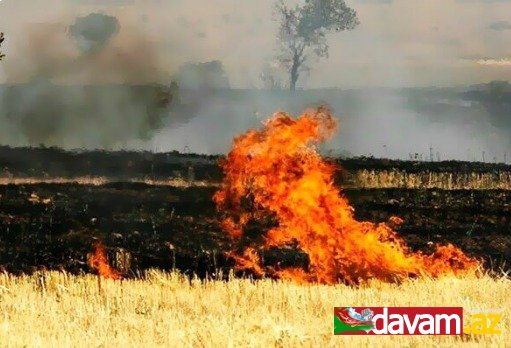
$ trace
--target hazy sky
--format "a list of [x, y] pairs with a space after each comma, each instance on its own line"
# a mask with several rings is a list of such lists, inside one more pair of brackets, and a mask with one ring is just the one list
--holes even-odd
[[[511, 51], [511, 0], [348, 0], [347, 3], [357, 10], [361, 25], [353, 31], [331, 35], [330, 57], [315, 64], [310, 74], [299, 81], [299, 85], [308, 88], [332, 87], [453, 85], [485, 82], [494, 79], [511, 79]], [[153, 42], [169, 77], [182, 62], [220, 60], [224, 63], [233, 87], [243, 88], [262, 85], [259, 76], [265, 61], [270, 61], [275, 54], [275, 40], [276, 24], [272, 19], [272, 0], [45, 0], [2, 0], [0, 4], [0, 29], [6, 36], [4, 52], [10, 62], [22, 65], [24, 49], [29, 33], [51, 23], [64, 33], [67, 26], [73, 23], [76, 16], [82, 16], [92, 12], [102, 12], [118, 16], [122, 30], [127, 27], [141, 31]], [[5, 82], [8, 77], [3, 63], [0, 67], [0, 81]], [[51, 40], [52, 44], [60, 44], [60, 40]]]

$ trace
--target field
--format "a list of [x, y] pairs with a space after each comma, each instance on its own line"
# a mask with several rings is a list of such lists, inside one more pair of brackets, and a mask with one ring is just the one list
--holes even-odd
[[[234, 279], [227, 282], [190, 280], [180, 275], [149, 271], [143, 280], [129, 280], [121, 281], [103, 280], [100, 294], [95, 276], [73, 276], [59, 272], [46, 273], [43, 281], [37, 275], [19, 277], [0, 275], [0, 341], [4, 347], [81, 346], [96, 347], [111, 346], [134, 347], [142, 346], [227, 347], [246, 347], [263, 346], [294, 347], [298, 346], [323, 347], [345, 346], [420, 347], [438, 346], [443, 347], [465, 346], [506, 347], [511, 340], [511, 300], [509, 296], [511, 281], [503, 278], [461, 279], [448, 278], [436, 280], [407, 281], [399, 285], [374, 282], [358, 289], [346, 286], [302, 285], [268, 280], [252, 281], [245, 279]], [[397, 306], [429, 305], [434, 306], [456, 305], [472, 309], [494, 309], [503, 311], [503, 320], [498, 327], [503, 331], [500, 335], [369, 337], [333, 336], [333, 307], [346, 304], [358, 305]]]
[[[180, 154], [176, 153], [158, 154], [127, 152], [96, 152], [72, 153], [50, 148], [28, 149], [2, 147], [0, 151], [0, 166], [4, 172], [0, 179], [0, 266], [10, 272], [31, 272], [39, 268], [65, 270], [77, 274], [90, 271], [87, 265], [87, 255], [97, 237], [103, 241], [113, 261], [125, 260], [117, 265], [125, 270], [127, 275], [133, 275], [138, 271], [155, 267], [165, 270], [177, 269], [203, 277], [208, 273], [227, 272], [232, 265], [222, 253], [230, 248], [229, 241], [219, 224], [219, 214], [211, 199], [223, 177], [217, 163], [218, 157]], [[377, 222], [388, 221], [391, 216], [400, 216], [405, 222], [395, 228], [414, 250], [430, 251], [432, 244], [451, 242], [473, 256], [482, 257], [494, 268], [511, 264], [511, 190], [508, 190], [511, 167], [503, 164], [457, 162], [407, 162], [362, 158], [337, 161], [340, 167], [335, 179], [353, 206], [357, 219]], [[280, 255], [266, 255], [267, 262], [283, 257], [295, 263], [296, 255]]]
[[[0, 264], [10, 272], [29, 271], [40, 266], [52, 269], [64, 269], [76, 273], [89, 271], [86, 261], [95, 238], [101, 238], [114, 259], [116, 253], [125, 250], [132, 255], [129, 268], [134, 270], [155, 267], [169, 270], [175, 267], [184, 271], [202, 274], [216, 272], [216, 268], [230, 266], [221, 253], [229, 248], [228, 240], [218, 223], [218, 215], [211, 198], [217, 187], [201, 186], [178, 187], [128, 183], [111, 183], [103, 185], [60, 184], [0, 185]], [[357, 218], [373, 221], [385, 221], [395, 214], [406, 221], [396, 229], [413, 248], [428, 251], [429, 242], [452, 242], [473, 255], [484, 257], [499, 265], [510, 258], [511, 237], [509, 233], [510, 219], [511, 191], [493, 190], [379, 189], [346, 189], [344, 193], [355, 207]]]
[[[377, 346], [495, 346], [505, 347], [511, 338], [510, 280], [504, 276], [511, 261], [511, 166], [500, 164], [453, 162], [404, 162], [366, 158], [342, 160], [330, 159], [341, 165], [334, 178], [354, 208], [357, 219], [383, 223], [398, 215], [405, 222], [394, 227], [412, 249], [430, 253], [436, 243], [453, 243], [471, 256], [482, 258], [495, 275], [479, 278], [409, 279], [397, 285], [371, 281], [360, 286], [303, 284], [268, 279], [250, 280], [251, 272], [233, 272], [233, 261], [225, 256], [232, 243], [220, 226], [220, 215], [211, 199], [222, 179], [217, 157], [179, 154], [118, 153], [99, 152], [71, 153], [53, 149], [20, 149], [0, 148], [0, 163], [3, 173], [0, 178], [0, 340], [9, 346], [229, 346], [336, 346], [340, 345]], [[502, 335], [447, 337], [358, 338], [333, 336], [333, 307], [343, 305], [406, 306], [417, 305], [460, 306], [476, 310], [503, 309]], [[96, 240], [104, 242], [111, 263], [125, 278], [121, 281], [101, 279], [101, 288], [88, 262]], [[263, 252], [265, 265], [291, 265], [307, 267], [308, 259], [298, 250], [275, 249]]]

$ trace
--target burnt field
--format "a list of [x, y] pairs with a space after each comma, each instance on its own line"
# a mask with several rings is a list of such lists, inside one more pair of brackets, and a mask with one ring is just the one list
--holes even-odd
[[[72, 152], [53, 147], [25, 148], [14, 148], [6, 146], [0, 146], [0, 177], [13, 177], [17, 178], [34, 177], [41, 178], [60, 177], [69, 178], [85, 176], [98, 176], [121, 180], [146, 178], [165, 179], [178, 176], [185, 177], [189, 176], [189, 168], [193, 168], [194, 179], [218, 182], [222, 180], [222, 172], [217, 163], [221, 156], [212, 155], [187, 154], [178, 152], [160, 153], [125, 151], [117, 151], [113, 152], [103, 151]], [[502, 163], [493, 163], [450, 161], [432, 162], [406, 161], [386, 159], [377, 159], [369, 157], [340, 159], [330, 158], [330, 160], [338, 163], [341, 168], [339, 175], [347, 176], [361, 170], [388, 171], [402, 171], [410, 174], [427, 173], [488, 174], [511, 173], [511, 165]]]
[[[222, 269], [227, 270], [232, 264], [223, 254], [231, 248], [230, 241], [219, 225], [221, 216], [211, 199], [221, 178], [221, 172], [216, 163], [217, 157], [178, 154], [116, 153], [97, 152], [77, 154], [53, 149], [18, 149], [2, 148], [0, 155], [3, 182], [0, 186], [0, 266], [10, 272], [31, 272], [38, 269], [64, 269], [73, 273], [88, 272], [87, 258], [96, 240], [101, 239], [107, 248], [111, 261], [126, 275], [135, 275], [137, 271], [154, 267], [165, 269], [176, 268], [188, 273], [210, 274]], [[355, 209], [356, 219], [377, 222], [387, 222], [391, 216], [400, 216], [405, 221], [395, 228], [412, 249], [430, 252], [436, 243], [454, 243], [470, 255], [484, 258], [489, 266], [495, 267], [511, 261], [511, 191], [499, 189], [471, 190], [467, 189], [413, 188], [398, 187], [388, 188], [357, 188], [353, 183], [342, 190]], [[509, 170], [509, 166], [490, 164], [453, 162], [421, 163], [364, 159], [340, 161], [343, 168], [337, 177], [339, 185], [346, 181], [346, 174], [358, 170], [401, 170], [413, 172], [490, 173]], [[291, 250], [272, 250], [264, 252], [264, 262], [271, 265], [307, 264], [302, 253]], [[111, 178], [98, 184], [83, 183], [43, 183], [52, 177], [69, 178], [86, 176]], [[144, 180], [159, 180], [183, 177], [182, 185], [165, 184], [157, 181], [147, 184]], [[17, 178], [31, 178], [24, 183], [13, 184]], [[135, 178], [142, 182], [129, 182]], [[265, 228], [259, 225], [253, 229]]]

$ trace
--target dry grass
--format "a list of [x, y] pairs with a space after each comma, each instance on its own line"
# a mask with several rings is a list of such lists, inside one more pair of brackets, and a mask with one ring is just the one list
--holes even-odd
[[[397, 188], [420, 189], [433, 188], [449, 190], [462, 189], [484, 190], [493, 189], [511, 190], [511, 172], [481, 173], [474, 173], [429, 172], [409, 173], [398, 170], [371, 170], [364, 169], [349, 173], [342, 184], [346, 188]], [[83, 176], [70, 178], [62, 177], [47, 178], [31, 177], [22, 178], [18, 177], [0, 177], [0, 185], [13, 184], [17, 185], [40, 184], [75, 184], [99, 186], [120, 181], [115, 178]], [[188, 180], [177, 177], [163, 180], [155, 180], [148, 178], [130, 179], [128, 182], [159, 186], [188, 187], [218, 187], [220, 183], [203, 180]]]
[[[31, 177], [24, 178], [12, 177], [0, 177], [0, 185], [7, 185], [11, 184], [16, 185], [47, 184], [73, 184], [84, 185], [99, 186], [111, 183], [120, 182], [117, 179], [104, 177], [98, 177], [85, 176], [81, 177], [74, 177], [70, 178], [62, 177], [45, 178]], [[155, 180], [147, 178], [145, 179], [131, 179], [127, 182], [134, 183], [141, 183], [149, 185], [158, 186], [187, 187], [191, 187], [198, 186], [202, 187], [211, 186], [217, 186], [217, 184], [211, 182], [200, 180], [186, 180], [182, 178], [174, 178], [163, 180]]]
[[348, 181], [343, 187], [366, 188], [403, 188], [416, 189], [435, 188], [448, 190], [463, 189], [483, 190], [494, 189], [511, 190], [511, 172], [483, 173], [474, 173], [429, 172], [409, 173], [398, 170], [383, 171], [368, 170], [364, 169], [356, 172], [352, 175], [348, 177]]
[[[99, 294], [96, 277], [90, 275], [77, 277], [59, 273], [47, 273], [44, 289], [36, 276], [17, 277], [0, 274], [0, 342], [2, 347], [81, 346], [93, 347], [108, 346], [136, 347], [171, 346], [241, 347], [278, 346], [289, 347], [306, 346], [313, 347], [366, 346], [411, 347], [442, 346], [479, 346], [506, 347], [511, 341], [511, 283], [510, 279], [475, 278], [408, 281], [400, 285], [385, 284], [378, 282], [359, 288], [344, 286], [302, 285], [267, 280], [254, 282], [238, 279], [229, 282], [215, 281], [190, 281], [178, 275], [149, 272], [146, 280], [130, 280], [121, 282], [103, 281], [103, 292]], [[445, 306], [450, 305], [473, 309], [503, 309], [502, 335], [457, 336], [411, 336], [361, 337], [333, 335], [333, 307], [342, 305], [375, 306]]]

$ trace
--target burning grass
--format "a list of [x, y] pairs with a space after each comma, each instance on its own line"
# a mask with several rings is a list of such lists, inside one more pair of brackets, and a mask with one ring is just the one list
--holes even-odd
[[90, 256], [88, 261], [89, 265], [92, 269], [96, 270], [99, 276], [109, 279], [119, 280], [123, 278], [118, 272], [109, 265], [107, 256], [104, 245], [101, 241], [97, 241], [94, 247], [94, 252]]
[[[218, 210], [226, 214], [223, 224], [225, 230], [240, 247], [230, 254], [236, 261], [238, 269], [249, 269], [259, 276], [268, 274], [301, 282], [318, 282], [332, 285], [338, 282], [357, 283], [374, 278], [387, 281], [418, 276], [439, 276], [447, 274], [466, 274], [475, 272], [479, 265], [478, 261], [467, 256], [458, 248], [450, 244], [437, 246], [436, 251], [429, 255], [411, 251], [402, 238], [392, 229], [390, 224], [359, 221], [354, 218], [354, 210], [339, 188], [334, 186], [335, 166], [323, 160], [313, 146], [332, 136], [336, 128], [336, 123], [329, 109], [321, 107], [316, 110], [309, 110], [295, 120], [285, 113], [278, 113], [268, 120], [260, 130], [251, 130], [236, 138], [231, 150], [221, 165], [225, 174], [223, 184], [214, 197]], [[309, 268], [287, 268], [277, 269], [265, 267], [256, 250], [287, 247], [293, 245], [308, 255]], [[272, 220], [271, 227], [259, 229], [257, 237], [246, 247], [247, 228], [251, 221]]]
[[[385, 347], [408, 346], [472, 347], [479, 346], [505, 347], [511, 340], [511, 281], [505, 278], [475, 277], [407, 280], [398, 285], [375, 281], [358, 288], [339, 284], [331, 286], [317, 284], [299, 285], [293, 282], [264, 280], [255, 282], [245, 279], [232, 279], [228, 282], [191, 280], [176, 273], [171, 274], [149, 271], [144, 280], [103, 281], [103, 289], [99, 293], [95, 275], [75, 276], [56, 272], [17, 277], [0, 273], [0, 341], [3, 347], [42, 346], [266, 346], [296, 347], [301, 346], [372, 346]], [[503, 310], [502, 335], [446, 336], [357, 337], [333, 335], [333, 307], [342, 305], [377, 306], [458, 306], [475, 310], [494, 309]]]

